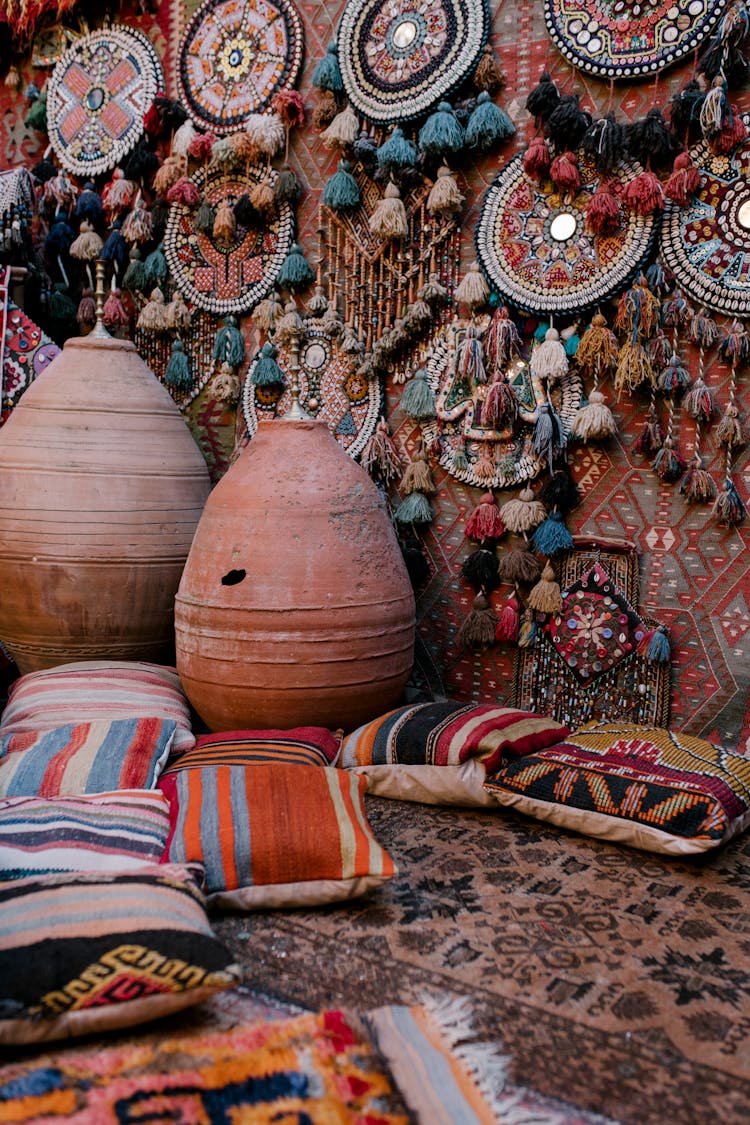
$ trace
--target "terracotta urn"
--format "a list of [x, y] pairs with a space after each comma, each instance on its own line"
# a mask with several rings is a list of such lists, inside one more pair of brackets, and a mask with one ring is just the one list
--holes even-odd
[[348, 730], [398, 704], [413, 663], [415, 602], [404, 561], [381, 495], [367, 473], [346, 454], [323, 422], [285, 418], [261, 424], [255, 436], [215, 487], [201, 516], [175, 602], [176, 664], [189, 701], [211, 730], [287, 728], [306, 723]]
[[198, 521], [210, 489], [206, 463], [173, 399], [139, 356], [133, 343], [96, 329], [87, 337], [69, 339], [47, 369], [28, 387], [0, 432], [0, 636], [22, 673], [80, 659], [136, 659], [162, 662], [174, 660], [174, 598]]

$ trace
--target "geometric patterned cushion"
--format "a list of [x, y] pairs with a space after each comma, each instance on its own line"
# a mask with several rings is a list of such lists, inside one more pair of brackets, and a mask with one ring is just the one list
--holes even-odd
[[23, 675], [10, 685], [7, 705], [0, 719], [0, 736], [22, 732], [46, 730], [64, 725], [96, 720], [128, 719], [153, 716], [174, 722], [176, 728], [172, 753], [177, 754], [194, 745], [190, 709], [175, 668], [146, 662], [93, 660], [72, 662]]
[[585, 725], [560, 744], [509, 764], [487, 779], [484, 787], [500, 804], [513, 807], [532, 816], [586, 834], [666, 854], [693, 854], [716, 848], [750, 825], [750, 759], [720, 748], [703, 739], [655, 727], [626, 723], [596, 721]]
[[160, 862], [169, 833], [169, 804], [161, 791], [128, 790], [86, 796], [53, 798], [19, 797], [0, 801], [0, 881], [67, 871], [95, 870], [100, 871], [131, 870]]
[[164, 860], [179, 863], [199, 862], [204, 868], [208, 904], [231, 909], [257, 909], [316, 905], [354, 897], [382, 884], [396, 872], [392, 859], [376, 840], [364, 813], [364, 780], [336, 768], [280, 763], [241, 766], [213, 766], [178, 770], [158, 782], [171, 803], [172, 829]]
[[213, 934], [196, 880], [201, 873], [184, 866], [158, 865], [120, 873], [70, 873], [17, 880], [0, 885], [0, 1044], [35, 1043], [129, 1026], [183, 1009], [237, 984], [242, 974], [229, 953]]
[[181, 755], [170, 764], [165, 773], [188, 768], [199, 768], [211, 765], [247, 765], [262, 762], [285, 761], [291, 764], [328, 766], [333, 765], [340, 751], [341, 736], [321, 727], [302, 727], [285, 730], [233, 731], [199, 735], [195, 746]]

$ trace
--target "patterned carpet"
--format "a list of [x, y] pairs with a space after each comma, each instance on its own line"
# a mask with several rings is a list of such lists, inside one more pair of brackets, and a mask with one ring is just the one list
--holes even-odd
[[216, 916], [216, 930], [247, 967], [247, 984], [290, 1002], [315, 1008], [416, 1002], [427, 992], [472, 997], [480, 1033], [511, 1057], [511, 1080], [541, 1096], [565, 1100], [584, 1112], [567, 1111], [566, 1125], [598, 1112], [626, 1125], [694, 1125], [697, 1120], [747, 1123], [750, 1100], [750, 970], [750, 839], [746, 835], [704, 861], [680, 862], [586, 839], [528, 821], [516, 815], [431, 808], [368, 797], [368, 813], [376, 833], [398, 862], [401, 874], [374, 896], [348, 906], [299, 912]]

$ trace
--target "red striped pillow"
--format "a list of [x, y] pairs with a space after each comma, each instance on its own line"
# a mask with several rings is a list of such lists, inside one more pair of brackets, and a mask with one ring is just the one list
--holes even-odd
[[316, 727], [302, 727], [285, 730], [252, 730], [223, 732], [201, 735], [197, 738], [196, 745], [176, 759], [164, 772], [171, 773], [182, 769], [221, 765], [244, 766], [267, 762], [285, 762], [289, 764], [329, 766], [335, 763], [341, 749], [341, 731], [335, 734], [326, 728]]
[[219, 766], [181, 770], [161, 779], [159, 785], [171, 801], [172, 828], [163, 860], [173, 863], [201, 863], [205, 869], [207, 901], [214, 906], [251, 909], [315, 905], [357, 896], [383, 883], [395, 873], [394, 862], [374, 837], [363, 807], [364, 781], [349, 772], [328, 767], [281, 764], [260, 764], [249, 766]]

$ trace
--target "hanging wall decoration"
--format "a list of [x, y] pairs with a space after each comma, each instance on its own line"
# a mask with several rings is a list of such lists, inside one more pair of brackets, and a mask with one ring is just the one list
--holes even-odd
[[[654, 213], [643, 215], [622, 207], [619, 226], [607, 234], [591, 234], [587, 228], [587, 209], [602, 179], [589, 156], [579, 152], [577, 159], [579, 185], [572, 191], [563, 191], [550, 180], [533, 181], [524, 170], [521, 153], [503, 167], [485, 194], [475, 232], [476, 254], [489, 280], [502, 299], [518, 309], [537, 314], [569, 316], [595, 307], [619, 292], [640, 269], [650, 253], [659, 224]], [[610, 174], [621, 196], [629, 182], [643, 170], [632, 161], [619, 161]]]
[[3, 422], [22, 394], [34, 379], [40, 375], [61, 349], [27, 315], [23, 310], [8, 299], [5, 309], [4, 335], [0, 349], [0, 381], [2, 392], [2, 402], [0, 416]]
[[711, 33], [727, 4], [727, 0], [655, 0], [645, 3], [630, 3], [625, 0], [545, 0], [544, 11], [548, 32], [559, 51], [574, 66], [588, 73], [615, 80], [629, 81], [658, 72], [677, 63], [694, 52]]
[[475, 69], [488, 35], [490, 20], [486, 3], [469, 0], [408, 0], [396, 5], [389, 0], [353, 0], [345, 9], [338, 31], [337, 46], [343, 88], [352, 106], [370, 122], [390, 125], [418, 118], [455, 90]]
[[300, 17], [291, 0], [256, 0], [252, 3], [239, 3], [235, 0], [205, 0], [192, 17], [181, 43], [177, 71], [180, 95], [191, 118], [200, 127], [218, 134], [228, 134], [241, 127], [249, 116], [269, 109], [274, 94], [294, 85], [301, 67], [303, 54], [303, 29]]
[[[683, 207], [671, 201], [666, 205], [661, 234], [661, 252], [666, 266], [674, 273], [677, 283], [692, 299], [718, 313], [742, 317], [750, 314], [750, 139], [746, 139], [728, 154], [713, 153], [707, 140], [690, 149], [690, 157], [700, 176], [700, 184]], [[748, 125], [750, 117], [743, 116], [742, 120]]]
[[47, 87], [47, 118], [50, 143], [62, 166], [71, 173], [85, 177], [94, 176], [111, 170], [134, 148], [144, 132], [144, 116], [164, 82], [159, 56], [148, 37], [136, 29], [116, 25], [81, 37], [70, 46], [56, 65]]
[[[167, 326], [171, 321], [169, 311], [173, 301], [165, 300], [165, 329], [159, 333], [136, 327], [133, 338], [138, 351], [149, 367], [166, 387], [181, 410], [185, 410], [207, 385], [218, 369], [213, 353], [217, 322], [216, 317], [198, 308], [188, 310], [190, 322], [189, 327]], [[184, 356], [184, 362], [180, 366], [174, 362], [175, 349]]]
[[[219, 237], [210, 229], [206, 231], [195, 228], [197, 202], [176, 202], [171, 204], [164, 236], [164, 253], [173, 282], [187, 300], [199, 308], [218, 314], [239, 314], [251, 311], [273, 287], [292, 246], [294, 233], [294, 211], [289, 202], [274, 200], [267, 216], [261, 217], [255, 214], [247, 226], [237, 220], [229, 234]], [[249, 164], [244, 172], [210, 165], [195, 172], [190, 178], [195, 190], [195, 198], [206, 203], [218, 213], [220, 207], [234, 209], [236, 203], [261, 183], [274, 187], [278, 172]]]

